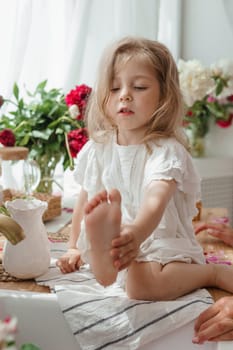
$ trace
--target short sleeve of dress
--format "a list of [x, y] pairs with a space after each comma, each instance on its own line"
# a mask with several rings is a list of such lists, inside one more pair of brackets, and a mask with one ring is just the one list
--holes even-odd
[[185, 148], [177, 141], [173, 139], [161, 140], [161, 146], [157, 146], [155, 147], [149, 160], [146, 167], [145, 182], [145, 186], [149, 184], [152, 180], [169, 180], [174, 179], [177, 183], [178, 190], [179, 190], [190, 196], [195, 197], [196, 201], [200, 200], [200, 179], [194, 167], [193, 162], [191, 157]]
[[98, 152], [98, 148], [97, 144], [93, 141], [89, 140], [80, 151], [77, 156], [76, 163], [76, 167], [74, 173], [74, 178], [77, 183], [92, 196], [96, 193], [97, 187], [100, 191], [102, 187], [101, 184], [101, 178], [100, 163], [98, 160], [98, 156], [102, 152]]

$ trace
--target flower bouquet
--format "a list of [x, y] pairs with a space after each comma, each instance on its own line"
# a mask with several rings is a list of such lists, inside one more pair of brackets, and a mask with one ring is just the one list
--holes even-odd
[[193, 156], [200, 156], [204, 155], [204, 148], [203, 139], [208, 132], [211, 119], [220, 127], [225, 128], [229, 127], [232, 123], [233, 117], [233, 62], [223, 60], [208, 67], [204, 67], [199, 60], [192, 60], [188, 61], [180, 60], [178, 63], [179, 76], [181, 89], [183, 95], [185, 106], [185, 114], [183, 122], [183, 125], [190, 139], [191, 151]]
[[[0, 143], [4, 146], [23, 146], [29, 148], [29, 156], [37, 162], [41, 171], [41, 181], [37, 188], [37, 192], [51, 193], [54, 179], [54, 173], [57, 163], [62, 160], [63, 167], [65, 170], [68, 166], [73, 167], [73, 159], [77, 154], [88, 139], [87, 132], [84, 123], [84, 116], [86, 105], [92, 89], [85, 85], [78, 86], [65, 97], [60, 89], [46, 90], [47, 81], [43, 81], [38, 85], [33, 93], [26, 91], [26, 95], [24, 99], [20, 94], [18, 85], [14, 83], [12, 100], [7, 99], [5, 100], [0, 95], [0, 107], [6, 104], [5, 113], [1, 116], [0, 123]], [[13, 110], [8, 110], [11, 105]]]
[[[0, 350], [17, 350], [15, 339], [15, 336], [17, 332], [17, 320], [14, 316], [13, 318], [8, 317], [3, 320], [4, 321], [0, 320]], [[29, 343], [25, 344], [23, 344], [20, 348], [20, 350], [41, 350], [36, 345]]]

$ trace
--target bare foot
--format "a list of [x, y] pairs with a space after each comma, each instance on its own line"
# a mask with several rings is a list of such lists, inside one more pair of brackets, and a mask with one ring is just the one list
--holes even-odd
[[116, 279], [118, 271], [113, 265], [113, 259], [110, 254], [112, 240], [118, 236], [120, 232], [121, 218], [121, 210], [120, 206], [121, 202], [121, 197], [119, 191], [115, 189], [109, 192], [109, 197], [106, 191], [101, 192], [94, 197], [91, 201], [89, 201], [85, 208], [85, 216], [86, 234], [91, 246], [90, 253], [90, 264], [97, 281], [102, 285], [105, 286], [111, 285]]

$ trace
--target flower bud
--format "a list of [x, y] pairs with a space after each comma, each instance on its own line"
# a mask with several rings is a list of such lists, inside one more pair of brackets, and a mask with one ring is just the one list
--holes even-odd
[[4, 100], [3, 96], [0, 95], [0, 107], [4, 104]]
[[77, 105], [74, 104], [69, 107], [69, 112], [72, 119], [76, 119], [77, 117], [80, 113], [79, 109]]

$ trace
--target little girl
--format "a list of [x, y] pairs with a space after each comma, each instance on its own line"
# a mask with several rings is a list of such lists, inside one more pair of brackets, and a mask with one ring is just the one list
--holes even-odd
[[78, 155], [78, 162], [75, 174], [76, 181], [82, 186], [74, 212], [68, 251], [57, 263], [63, 273], [71, 272], [88, 262], [98, 282], [105, 286], [114, 282], [118, 275], [124, 274], [124, 286], [129, 298], [148, 300], [171, 300], [204, 286], [215, 286], [233, 292], [233, 268], [225, 265], [206, 264], [202, 250], [195, 238], [191, 219], [196, 215], [195, 203], [199, 200], [200, 190], [199, 179], [194, 169], [182, 131], [182, 101], [176, 64], [167, 48], [160, 43], [146, 39], [129, 37], [121, 40], [113, 45], [104, 53], [96, 86], [91, 98], [87, 118], [90, 139]]

